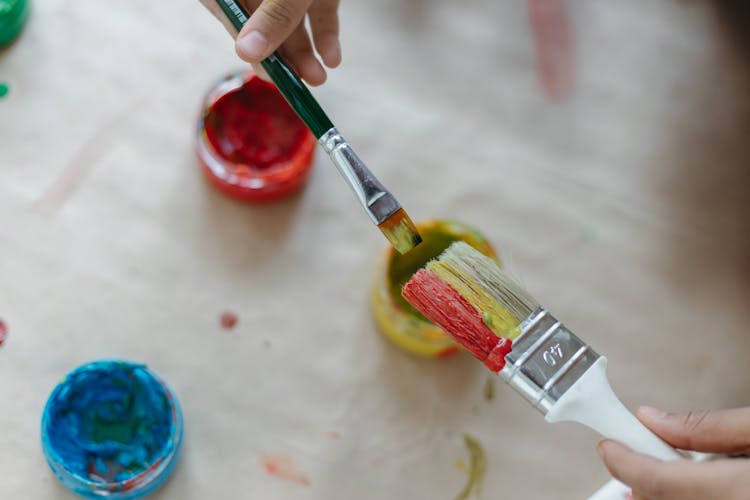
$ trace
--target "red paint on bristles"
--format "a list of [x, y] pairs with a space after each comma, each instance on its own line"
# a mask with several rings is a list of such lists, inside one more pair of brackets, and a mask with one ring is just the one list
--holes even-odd
[[403, 287], [402, 294], [405, 299], [431, 321], [443, 329], [458, 343], [468, 350], [494, 372], [500, 371], [505, 366], [505, 356], [512, 350], [512, 340], [499, 337], [485, 325], [481, 313], [452, 287], [429, 270], [419, 269]]

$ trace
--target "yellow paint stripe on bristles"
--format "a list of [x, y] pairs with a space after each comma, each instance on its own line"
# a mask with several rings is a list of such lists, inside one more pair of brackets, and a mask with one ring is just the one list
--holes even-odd
[[482, 314], [484, 323], [498, 336], [513, 339], [521, 333], [519, 320], [484, 290], [482, 286], [470, 277], [459, 272], [451, 265], [440, 260], [428, 262], [426, 268], [435, 274], [452, 287], [464, 298]]

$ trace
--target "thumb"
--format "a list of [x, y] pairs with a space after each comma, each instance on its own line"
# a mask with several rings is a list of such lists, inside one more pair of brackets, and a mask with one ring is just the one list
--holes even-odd
[[258, 63], [267, 57], [282, 44], [302, 21], [312, 0], [263, 0], [259, 7], [255, 10], [243, 27], [236, 41], [236, 50], [241, 59], [251, 63]]
[[726, 410], [689, 412], [685, 414], [668, 413], [649, 407], [642, 407], [637, 410], [636, 414], [639, 420], [661, 438], [674, 447], [682, 449], [716, 453], [737, 454], [748, 453], [750, 449], [750, 408]]

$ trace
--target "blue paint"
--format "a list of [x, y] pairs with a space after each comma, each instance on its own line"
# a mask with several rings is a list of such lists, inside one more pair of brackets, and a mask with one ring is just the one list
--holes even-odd
[[42, 421], [42, 444], [49, 465], [65, 486], [77, 493], [90, 498], [134, 499], [151, 492], [166, 480], [174, 467], [182, 440], [182, 417], [178, 402], [170, 388], [145, 366], [123, 361], [105, 360], [86, 364], [71, 372], [53, 391], [46, 405]]

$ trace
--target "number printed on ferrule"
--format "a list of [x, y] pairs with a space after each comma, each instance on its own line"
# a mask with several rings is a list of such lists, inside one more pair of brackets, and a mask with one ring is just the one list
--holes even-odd
[[562, 360], [564, 356], [564, 352], [559, 342], [555, 344], [550, 346], [543, 352], [542, 357], [545, 363], [550, 366], [557, 366], [558, 362]]

